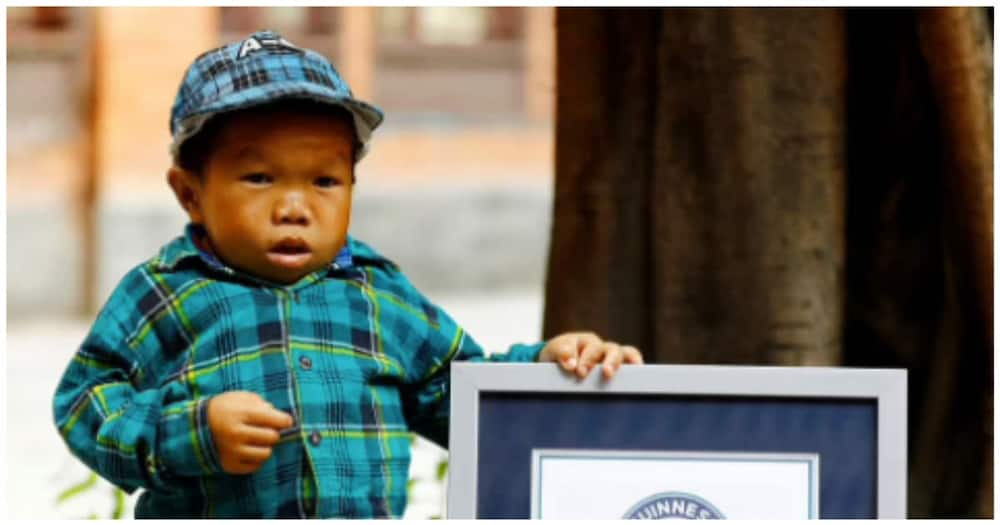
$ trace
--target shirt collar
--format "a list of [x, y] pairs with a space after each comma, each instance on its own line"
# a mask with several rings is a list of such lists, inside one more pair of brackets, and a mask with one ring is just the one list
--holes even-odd
[[[201, 224], [190, 223], [185, 227], [184, 234], [163, 247], [151, 263], [158, 271], [167, 272], [175, 271], [184, 261], [199, 261], [212, 269], [235, 275], [234, 270], [223, 263], [209, 251], [200, 246], [199, 239], [205, 238], [205, 229]], [[378, 265], [394, 269], [399, 269], [394, 263], [376, 252], [372, 248], [348, 235], [347, 242], [329, 266], [329, 270], [341, 270], [355, 266]]]

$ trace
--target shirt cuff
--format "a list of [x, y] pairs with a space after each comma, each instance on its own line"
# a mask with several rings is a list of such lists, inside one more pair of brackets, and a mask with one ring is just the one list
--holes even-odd
[[195, 401], [186, 401], [169, 405], [164, 409], [159, 424], [158, 461], [147, 461], [147, 467], [152, 475], [159, 477], [192, 477], [203, 476], [222, 472], [216, 448], [208, 421], [208, 406], [210, 398], [203, 398]]
[[540, 353], [547, 343], [543, 341], [543, 342], [532, 344], [513, 344], [508, 351], [509, 361], [514, 362], [536, 362]]

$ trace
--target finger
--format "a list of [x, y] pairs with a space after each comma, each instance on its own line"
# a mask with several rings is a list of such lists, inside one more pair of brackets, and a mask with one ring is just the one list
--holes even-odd
[[588, 345], [597, 343], [598, 344], [603, 342], [603, 340], [593, 332], [583, 332], [575, 334], [578, 342], [578, 350], [581, 351]]
[[624, 353], [622, 347], [617, 344], [612, 342], [605, 343], [605, 348], [603, 364], [603, 372], [606, 379], [613, 377], [620, 367], [624, 358]]
[[240, 460], [237, 464], [234, 470], [234, 473], [241, 474], [251, 474], [257, 471], [263, 466], [263, 462], [248, 461], [244, 461]]
[[265, 426], [243, 425], [240, 430], [240, 434], [243, 442], [249, 445], [265, 446], [269, 447], [277, 444], [280, 440], [280, 433], [273, 428]]
[[253, 391], [245, 390], [236, 390], [225, 393], [227, 395], [242, 402], [254, 405], [262, 404], [263, 405], [271, 405], [261, 395]]
[[550, 347], [551, 360], [557, 362], [560, 366], [566, 370], [571, 371], [576, 367], [576, 342], [574, 337], [561, 337], [555, 339], [549, 343]]
[[292, 426], [294, 421], [291, 415], [269, 405], [251, 408], [245, 413], [244, 423], [256, 426], [264, 426], [279, 430]]
[[271, 457], [273, 448], [269, 447], [253, 446], [245, 445], [237, 448], [236, 451], [240, 462], [244, 464], [252, 463], [261, 464]]
[[596, 363], [603, 357], [604, 347], [603, 343], [600, 339], [596, 337], [584, 345], [579, 358], [579, 364], [577, 370], [578, 376], [582, 378], [587, 376]]
[[624, 362], [628, 364], [643, 364], [644, 362], [643, 358], [640, 351], [635, 347], [626, 345], [622, 347], [623, 352]]
[[235, 459], [228, 462], [224, 467], [224, 471], [231, 474], [235, 474], [239, 475], [252, 473], [258, 469], [259, 469], [262, 463], [252, 462], [245, 462], [238, 459]]

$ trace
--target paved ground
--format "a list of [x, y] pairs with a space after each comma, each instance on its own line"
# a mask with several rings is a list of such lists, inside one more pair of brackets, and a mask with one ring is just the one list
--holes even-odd
[[[103, 480], [86, 494], [59, 505], [55, 504], [56, 496], [65, 489], [88, 478], [88, 471], [67, 450], [55, 430], [51, 414], [52, 394], [66, 364], [88, 328], [90, 321], [65, 319], [11, 321], [8, 326], [6, 361], [7, 387], [7, 489], [8, 517], [12, 519], [46, 518], [51, 519], [82, 518], [94, 514], [106, 518], [110, 516], [113, 503], [111, 487]], [[541, 331], [542, 300], [541, 291], [500, 291], [490, 294], [431, 297], [454, 317], [489, 351], [502, 350], [511, 343], [536, 341]], [[443, 513], [444, 485], [434, 481], [436, 466], [446, 453], [428, 442], [417, 442], [411, 476], [416, 480], [406, 518], [428, 518]], [[132, 496], [127, 516], [131, 516]]]

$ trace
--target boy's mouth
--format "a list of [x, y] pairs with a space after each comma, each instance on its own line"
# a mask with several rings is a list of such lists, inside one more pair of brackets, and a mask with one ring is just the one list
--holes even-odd
[[267, 257], [271, 263], [277, 266], [290, 269], [299, 269], [306, 265], [310, 258], [312, 253], [308, 244], [300, 238], [295, 237], [293, 238], [286, 238], [273, 245], [267, 252]]

